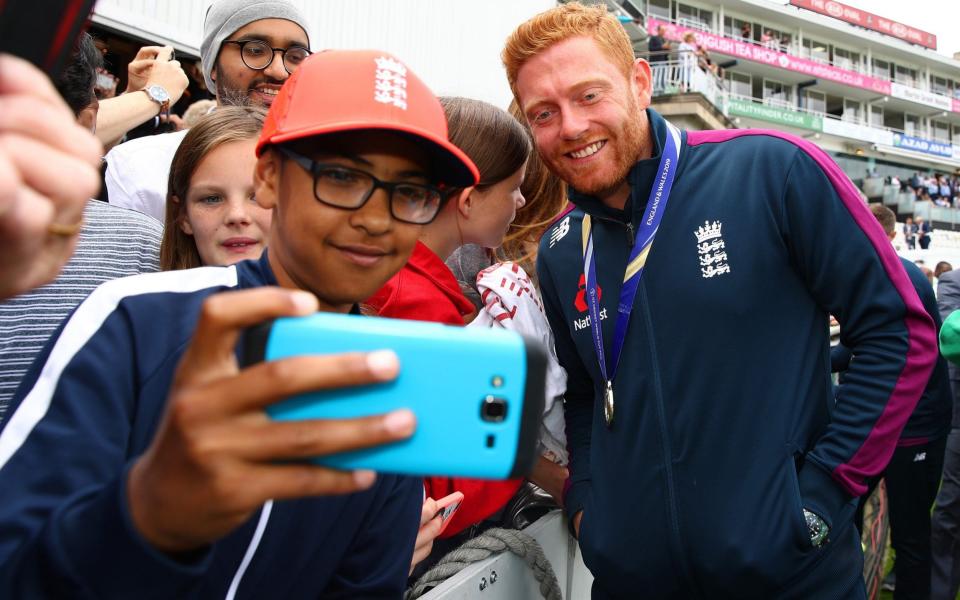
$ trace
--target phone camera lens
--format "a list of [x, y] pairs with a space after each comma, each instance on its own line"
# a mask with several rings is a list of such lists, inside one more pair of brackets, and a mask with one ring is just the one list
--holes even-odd
[[481, 407], [481, 416], [484, 421], [491, 422], [502, 422], [506, 418], [507, 410], [507, 403], [505, 399], [493, 396], [488, 396], [484, 398]]

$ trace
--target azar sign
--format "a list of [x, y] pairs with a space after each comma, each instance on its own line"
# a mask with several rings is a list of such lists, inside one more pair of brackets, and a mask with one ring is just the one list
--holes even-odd
[[900, 134], [894, 134], [893, 138], [894, 146], [928, 154], [952, 158], [955, 150], [951, 144], [922, 139]]

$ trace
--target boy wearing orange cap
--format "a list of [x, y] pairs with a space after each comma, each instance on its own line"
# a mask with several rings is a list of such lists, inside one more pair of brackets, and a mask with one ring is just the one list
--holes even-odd
[[23, 381], [0, 433], [0, 589], [17, 596], [98, 597], [400, 597], [409, 567], [422, 496], [422, 485], [416, 479], [327, 469], [295, 460], [386, 443], [410, 436], [416, 424], [409, 410], [346, 421], [272, 422], [263, 410], [268, 404], [305, 391], [367, 384], [394, 378], [399, 367], [391, 352], [287, 359], [239, 370], [235, 345], [243, 328], [266, 319], [315, 311], [356, 312], [356, 303], [372, 294], [408, 260], [423, 223], [429, 222], [446, 200], [443, 188], [475, 185], [478, 173], [468, 158], [448, 141], [443, 110], [424, 84], [397, 59], [375, 51], [322, 52], [306, 60], [284, 85], [269, 114], [257, 150], [255, 183], [257, 202], [274, 210], [270, 247], [259, 261], [120, 279], [101, 286], [70, 317]]

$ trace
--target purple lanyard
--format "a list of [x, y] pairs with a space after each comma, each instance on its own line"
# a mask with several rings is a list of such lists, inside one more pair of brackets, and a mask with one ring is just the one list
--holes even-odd
[[589, 215], [584, 216], [581, 227], [583, 244], [585, 286], [590, 315], [590, 326], [602, 377], [605, 381], [604, 412], [607, 425], [611, 426], [614, 412], [613, 379], [616, 374], [630, 316], [647, 257], [669, 199], [681, 148], [681, 135], [679, 130], [668, 122], [666, 138], [658, 171], [659, 177], [654, 182], [627, 266], [620, 292], [609, 371], [606, 362], [601, 324], [591, 219]]

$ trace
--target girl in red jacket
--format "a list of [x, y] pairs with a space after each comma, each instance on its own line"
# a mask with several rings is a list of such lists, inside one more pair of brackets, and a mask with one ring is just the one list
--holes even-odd
[[[510, 114], [488, 103], [464, 98], [441, 98], [447, 116], [450, 140], [472, 159], [480, 171], [480, 182], [477, 186], [453, 191], [433, 222], [425, 226], [408, 264], [367, 302], [368, 307], [378, 316], [431, 321], [462, 326], [476, 314], [474, 306], [463, 294], [456, 278], [444, 262], [454, 250], [465, 244], [475, 244], [488, 248], [500, 246], [519, 208], [524, 206], [525, 200], [520, 190], [531, 145], [527, 132]], [[450, 537], [491, 516], [503, 507], [519, 488], [523, 480], [491, 481], [441, 477], [428, 477], [424, 481], [427, 499], [424, 506], [424, 521], [414, 562], [425, 558], [440, 526], [439, 519], [430, 520], [436, 512], [431, 498], [439, 499], [455, 491], [463, 492], [464, 499], [441, 536]]]

